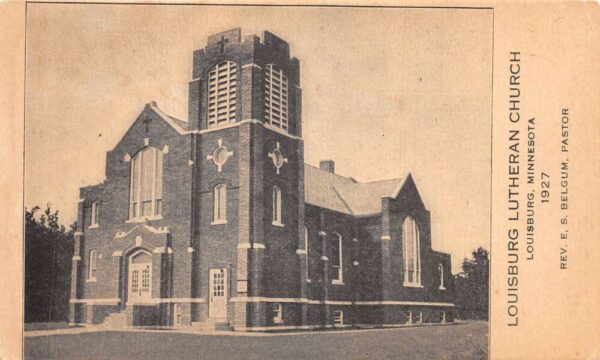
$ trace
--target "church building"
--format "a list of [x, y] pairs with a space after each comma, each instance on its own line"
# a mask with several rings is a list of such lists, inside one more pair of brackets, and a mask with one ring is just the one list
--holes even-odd
[[153, 101], [147, 104], [115, 147], [106, 154], [106, 177], [102, 183], [81, 188], [71, 280], [70, 323], [101, 326], [188, 327], [253, 331], [363, 326], [367, 327], [453, 322], [454, 294], [450, 255], [432, 249], [430, 213], [422, 200], [410, 172], [402, 178], [363, 183], [336, 173], [334, 160], [322, 160], [318, 166], [305, 164], [302, 125], [302, 95], [299, 60], [290, 56], [289, 43], [269, 32], [242, 38], [240, 28], [209, 36], [205, 48], [194, 51], [187, 122], [168, 115]]

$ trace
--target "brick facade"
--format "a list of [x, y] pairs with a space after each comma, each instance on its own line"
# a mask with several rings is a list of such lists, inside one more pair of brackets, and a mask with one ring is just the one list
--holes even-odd
[[[411, 176], [377, 183], [363, 183], [335, 174], [333, 161], [323, 162], [321, 170], [305, 164], [301, 125], [301, 97], [299, 61], [290, 57], [289, 43], [266, 31], [262, 38], [253, 35], [242, 39], [239, 28], [208, 37], [207, 47], [193, 53], [192, 80], [189, 84], [188, 122], [169, 117], [154, 102], [148, 103], [115, 148], [107, 153], [105, 182], [81, 189], [73, 263], [70, 322], [92, 324], [121, 321], [130, 326], [201, 326], [219, 324], [240, 330], [264, 330], [359, 325], [395, 325], [409, 323], [451, 321], [454, 295], [449, 255], [432, 250], [430, 216]], [[132, 161], [141, 150], [155, 148], [162, 158], [161, 213], [148, 216], [131, 215]], [[236, 71], [226, 78], [235, 83], [232, 100], [223, 100], [223, 109], [236, 117], [215, 127], [208, 122], [209, 108], [219, 87], [209, 83], [209, 73], [224, 61], [234, 62]], [[272, 64], [287, 78], [287, 98], [280, 99], [287, 107], [287, 129], [267, 122], [265, 69]], [[414, 219], [419, 232], [421, 268], [421, 287], [408, 287], [403, 284], [403, 220], [408, 216]], [[341, 237], [341, 279], [336, 281], [338, 255], [332, 251]], [[215, 204], [216, 185], [225, 185], [226, 202]], [[281, 219], [275, 222], [277, 194], [274, 189], [280, 189]], [[92, 224], [92, 203], [99, 205], [96, 224]], [[226, 219], [216, 219], [214, 207], [221, 206]], [[440, 279], [440, 265], [444, 275], [444, 287]], [[158, 181], [152, 183], [153, 194]]]

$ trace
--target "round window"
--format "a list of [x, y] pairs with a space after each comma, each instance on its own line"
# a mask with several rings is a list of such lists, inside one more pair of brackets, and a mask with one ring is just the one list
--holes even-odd
[[218, 146], [213, 153], [213, 161], [218, 165], [222, 165], [226, 162], [229, 155], [227, 150], [228, 149], [222, 146]]
[[282, 153], [279, 149], [274, 149], [273, 152], [273, 157], [272, 155], [273, 162], [276, 168], [281, 168], [284, 162], [284, 157]]

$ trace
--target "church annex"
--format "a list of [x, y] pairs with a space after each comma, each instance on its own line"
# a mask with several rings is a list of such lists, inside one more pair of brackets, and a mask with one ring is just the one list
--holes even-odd
[[192, 79], [189, 83], [188, 122], [166, 115], [155, 102], [148, 103], [106, 159], [106, 179], [100, 184], [81, 188], [71, 280], [70, 320], [75, 325], [195, 327], [254, 331], [356, 326], [387, 326], [391, 325], [452, 322], [454, 298], [450, 255], [432, 250], [430, 215], [410, 174], [402, 178], [363, 183], [336, 173], [333, 160], [321, 161], [318, 167], [304, 163], [302, 122], [302, 94], [298, 59], [291, 57], [288, 43], [271, 33], [241, 38], [240, 28], [209, 36], [205, 48], [193, 52]]

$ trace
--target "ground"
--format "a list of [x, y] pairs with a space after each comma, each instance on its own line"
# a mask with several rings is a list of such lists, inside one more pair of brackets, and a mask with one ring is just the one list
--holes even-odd
[[385, 329], [335, 331], [273, 334], [239, 334], [205, 335], [178, 333], [167, 330], [124, 332], [92, 332], [37, 336], [25, 335], [25, 359], [234, 359], [252, 360], [257, 359], [312, 359], [487, 359], [488, 323], [481, 322], [465, 324]]

